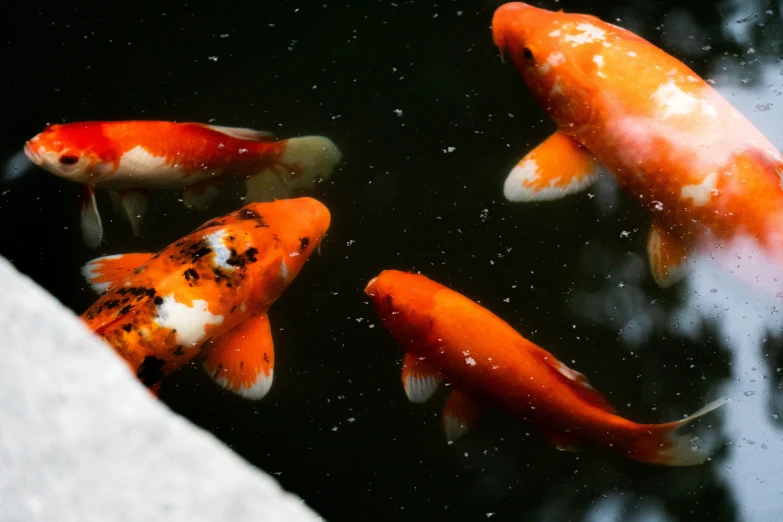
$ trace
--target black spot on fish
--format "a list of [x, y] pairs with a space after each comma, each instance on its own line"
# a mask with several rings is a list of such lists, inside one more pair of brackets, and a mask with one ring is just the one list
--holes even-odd
[[244, 363], [244, 361], [241, 361], [240, 364], [240, 369], [243, 369]]
[[257, 260], [256, 255], [258, 254], [258, 250], [256, 248], [252, 247], [245, 252], [245, 255], [250, 263], [254, 263], [258, 261]]
[[130, 311], [131, 307], [130, 305], [126, 305], [126, 306], [122, 308], [119, 312], [120, 315], [124, 315], [128, 313]]
[[307, 237], [302, 237], [304, 238], [300, 238], [300, 250], [302, 250], [306, 249], [309, 244], [309, 238]]
[[146, 387], [151, 387], [158, 383], [163, 377], [163, 368], [165, 364], [165, 361], [155, 356], [148, 355], [143, 360], [137, 371], [137, 377]]
[[212, 251], [211, 248], [207, 247], [201, 247], [194, 251], [196, 252], [191, 253], [191, 262], [195, 262], [202, 257], [203, 257], [213, 252]]
[[223, 367], [222, 363], [220, 364], [219, 364], [217, 368], [213, 374], [212, 378], [215, 379]]
[[160, 296], [156, 296], [154, 299], [154, 303], [159, 306], [163, 304], [163, 300]]
[[269, 359], [267, 354], [268, 353], [264, 352], [263, 359], [266, 363], [269, 363]]
[[111, 300], [106, 302], [104, 305], [107, 309], [112, 309], [118, 307], [120, 303], [120, 301], [115, 299], [116, 300]]
[[239, 219], [245, 220], [256, 219], [258, 218], [258, 215], [253, 211], [249, 209], [245, 208], [238, 210], [238, 215]]
[[184, 348], [182, 345], [178, 345], [174, 351], [173, 350], [173, 355], [178, 356], [180, 356], [184, 354]]
[[126, 332], [130, 332], [132, 328], [132, 324], [131, 323], [127, 323], [122, 326], [122, 329], [126, 331]]
[[189, 268], [183, 272], [183, 275], [186, 280], [189, 281], [192, 279], [194, 280], [198, 280], [199, 276], [196, 270], [192, 268]]

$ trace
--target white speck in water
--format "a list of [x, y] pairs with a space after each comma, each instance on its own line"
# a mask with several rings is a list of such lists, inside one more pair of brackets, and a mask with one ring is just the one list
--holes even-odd
[[471, 357], [467, 357], [466, 359], [466, 363], [471, 366], [475, 366], [476, 364], [476, 360]]
[[396, 109], [393, 111], [398, 117], [402, 117], [403, 115], [403, 111], [400, 109]]
[[218, 61], [218, 57], [216, 56], [209, 56], [208, 59], [214, 62], [216, 62]]

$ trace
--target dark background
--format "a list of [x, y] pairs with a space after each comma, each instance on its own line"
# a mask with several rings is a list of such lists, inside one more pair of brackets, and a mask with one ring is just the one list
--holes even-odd
[[[342, 2], [203, 2], [149, 7], [134, 3], [66, 2], [49, 8], [33, 3], [2, 5], [5, 119], [0, 131], [0, 159], [6, 161], [47, 124], [81, 120], [154, 119], [205, 122], [270, 130], [283, 137], [308, 134], [328, 135], [343, 150], [343, 163], [315, 193], [332, 211], [332, 227], [322, 247], [270, 312], [277, 358], [274, 387], [264, 400], [255, 404], [222, 391], [193, 363], [164, 382], [160, 398], [175, 411], [214, 434], [250, 462], [268, 472], [328, 520], [484, 520], [603, 520], [610, 513], [619, 520], [776, 520], [783, 507], [779, 495], [748, 512], [720, 464], [733, 449], [728, 440], [713, 462], [692, 469], [643, 466], [606, 451], [558, 452], [522, 423], [498, 413], [454, 445], [447, 445], [439, 425], [444, 393], [424, 405], [409, 405], [400, 385], [401, 352], [376, 320], [361, 290], [382, 268], [417, 270], [487, 306], [529, 338], [590, 378], [622, 415], [640, 422], [672, 421], [714, 399], [731, 376], [731, 353], [716, 331], [705, 327], [695, 339], [674, 335], [657, 322], [631, 346], [611, 312], [594, 321], [578, 311], [584, 298], [603, 288], [607, 276], [635, 262], [636, 293], [665, 313], [683, 299], [684, 289], [658, 290], [648, 273], [643, 252], [649, 216], [621, 193], [602, 188], [609, 197], [590, 198], [587, 192], [553, 203], [517, 205], [503, 201], [502, 181], [519, 158], [554, 130], [511, 64], [502, 65], [488, 29], [498, 2], [465, 0], [430, 2], [361, 0]], [[0, 253], [78, 314], [97, 299], [78, 274], [82, 264], [101, 254], [159, 250], [214, 216], [240, 207], [242, 191], [227, 189], [208, 212], [188, 211], [172, 192], [156, 192], [139, 238], [112, 211], [107, 194], [98, 193], [106, 239], [96, 252], [81, 244], [76, 186], [35, 168], [19, 179], [0, 186]], [[678, 57], [704, 77], [743, 60], [748, 48], [725, 31], [732, 24], [746, 24], [758, 55], [780, 56], [781, 17], [778, 4], [755, 3], [755, 17], [745, 21], [729, 4], [565, 1], [541, 3], [543, 7], [590, 13], [633, 30]], [[780, 482], [781, 458], [767, 471], [738, 480]], [[759, 83], [759, 64], [742, 62], [744, 79]], [[725, 419], [717, 414], [712, 425], [722, 440]], [[629, 314], [629, 301], [618, 300], [617, 315]], [[771, 369], [780, 357], [773, 348]], [[780, 147], [780, 134], [769, 138]]]

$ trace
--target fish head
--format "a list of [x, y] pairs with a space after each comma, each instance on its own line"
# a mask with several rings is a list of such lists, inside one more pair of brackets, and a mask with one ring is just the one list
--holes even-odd
[[56, 124], [49, 125], [41, 132], [25, 143], [24, 152], [30, 161], [47, 171], [62, 178], [81, 183], [92, 183], [96, 175], [105, 173], [112, 161], [111, 154], [102, 153], [100, 149], [105, 149], [105, 140], [100, 135], [96, 135], [96, 124], [89, 122], [82, 123]]
[[571, 127], [589, 122], [593, 110], [594, 94], [597, 90], [596, 71], [602, 56], [612, 26], [593, 16], [550, 11], [518, 2], [503, 4], [495, 12], [492, 22], [493, 40], [504, 58], [511, 58], [539, 102], [556, 122], [562, 127]]
[[277, 248], [283, 251], [283, 257], [280, 268], [280, 276], [288, 283], [296, 276], [312, 253], [320, 244], [330, 225], [330, 213], [326, 206], [317, 200], [309, 197], [250, 203], [230, 215], [227, 221], [237, 220], [239, 226], [247, 229], [251, 236], [255, 236], [255, 244], [261, 245], [268, 240], [270, 232]]
[[436, 295], [442, 287], [423, 275], [393, 270], [385, 270], [366, 284], [364, 292], [370, 299], [377, 314], [384, 325], [401, 344], [409, 351], [416, 353], [426, 345], [425, 341], [431, 330], [431, 313]]

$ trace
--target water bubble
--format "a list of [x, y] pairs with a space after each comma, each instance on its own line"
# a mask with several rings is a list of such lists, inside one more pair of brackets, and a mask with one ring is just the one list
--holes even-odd
[[662, 211], [664, 207], [663, 203], [660, 201], [654, 200], [652, 201], [651, 201], [649, 205], [651, 210], [654, 211]]

